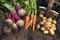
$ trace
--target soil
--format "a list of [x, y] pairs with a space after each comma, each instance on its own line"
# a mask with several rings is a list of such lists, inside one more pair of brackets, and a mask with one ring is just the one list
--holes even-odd
[[[22, 30], [24, 29], [23, 28], [19, 29], [21, 30], [17, 32], [16, 30], [13, 34], [12, 32], [8, 34], [4, 34], [2, 31], [4, 26], [4, 22], [5, 18], [4, 20], [5, 17], [2, 17], [2, 19], [0, 19], [0, 40], [60, 40], [60, 17], [58, 17], [57, 22], [57, 27], [56, 34], [54, 36], [48, 35], [43, 34], [41, 31], [36, 29], [33, 33], [31, 29], [30, 27], [27, 31]], [[41, 20], [37, 14], [38, 19], [37, 17], [37, 23]]]

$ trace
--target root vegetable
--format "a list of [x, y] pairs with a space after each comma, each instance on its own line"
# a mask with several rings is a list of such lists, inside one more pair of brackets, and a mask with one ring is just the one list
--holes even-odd
[[48, 22], [45, 20], [43, 20], [43, 22]]
[[25, 26], [26, 27], [30, 19], [30, 17], [28, 16], [26, 16], [25, 21], [26, 21]]
[[49, 34], [49, 32], [50, 31], [46, 30], [42, 32], [45, 34]]
[[52, 24], [52, 27], [56, 27], [56, 25], [54, 24]]
[[20, 9], [19, 11], [18, 9], [18, 13], [21, 17], [22, 16], [26, 15], [26, 11], [24, 9]]
[[41, 21], [39, 24], [43, 25], [45, 23]]
[[50, 16], [47, 20], [47, 21], [52, 22], [52, 18]]
[[44, 17], [43, 16], [43, 20], [46, 20], [48, 18]]
[[56, 24], [57, 23], [56, 20], [51, 21], [54, 23], [52, 24]]
[[55, 32], [51, 29], [49, 30], [50, 34], [51, 35], [55, 35]]
[[33, 32], [34, 32], [36, 24], [36, 15], [35, 13], [33, 20]]
[[50, 28], [55, 31], [57, 29], [55, 28], [57, 27], [53, 26]]
[[37, 29], [40, 29], [40, 25], [38, 23], [37, 25]]
[[38, 15], [42, 18], [43, 18], [43, 14]]
[[39, 13], [43, 14], [46, 12], [42, 11]]
[[11, 32], [11, 28], [9, 28], [6, 26], [4, 26], [3, 32], [6, 33], [10, 33]]
[[45, 25], [47, 26], [51, 25], [51, 22], [46, 22]]
[[26, 31], [31, 24], [33, 20], [30, 20], [25, 28]]
[[10, 19], [6, 19], [6, 21], [4, 21], [10, 25], [14, 22]]
[[45, 29], [45, 27], [41, 27], [41, 31], [44, 31]]
[[17, 26], [21, 27], [24, 26], [24, 21], [21, 19], [16, 22]]
[[46, 28], [48, 30], [51, 28]]
[[18, 28], [16, 24], [14, 23], [13, 22], [12, 27], [13, 29], [17, 29]]

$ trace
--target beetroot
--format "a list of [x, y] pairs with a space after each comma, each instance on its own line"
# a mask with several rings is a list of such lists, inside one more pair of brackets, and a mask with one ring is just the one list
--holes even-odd
[[12, 16], [17, 20], [21, 19], [20, 18], [20, 15], [19, 17], [17, 13], [13, 13]]
[[6, 26], [5, 25], [3, 32], [6, 33], [10, 33], [11, 32], [11, 28], [9, 28]]
[[26, 15], [26, 11], [24, 9], [20, 9], [19, 11], [18, 9], [18, 13], [21, 17], [22, 16]]
[[10, 19], [11, 19], [11, 15], [8, 11], [7, 18]]
[[17, 26], [21, 27], [24, 26], [24, 21], [21, 19], [16, 22]]

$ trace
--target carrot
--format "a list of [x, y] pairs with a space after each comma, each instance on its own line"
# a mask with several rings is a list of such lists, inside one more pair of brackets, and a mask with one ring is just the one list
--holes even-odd
[[26, 27], [30, 19], [30, 17], [28, 16], [26, 16], [26, 20], [24, 21], [26, 21], [25, 26]]
[[31, 23], [31, 27], [33, 24], [33, 14], [31, 14], [31, 18], [32, 22]]
[[31, 25], [32, 21], [31, 19], [28, 23], [29, 24], [25, 27], [26, 31], [30, 25]]
[[36, 15], [35, 13], [33, 20], [33, 30], [32, 28], [33, 32], [34, 32], [36, 24]]
[[33, 14], [31, 14], [31, 19], [27, 24], [26, 28], [24, 29], [29, 29], [27, 28], [31, 25], [32, 27], [33, 18]]

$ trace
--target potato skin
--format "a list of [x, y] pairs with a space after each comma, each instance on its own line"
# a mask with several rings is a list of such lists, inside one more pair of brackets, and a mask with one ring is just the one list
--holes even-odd
[[55, 32], [51, 29], [49, 30], [50, 34], [51, 35], [55, 35]]
[[49, 32], [50, 31], [46, 30], [42, 32], [45, 34], [49, 34]]

